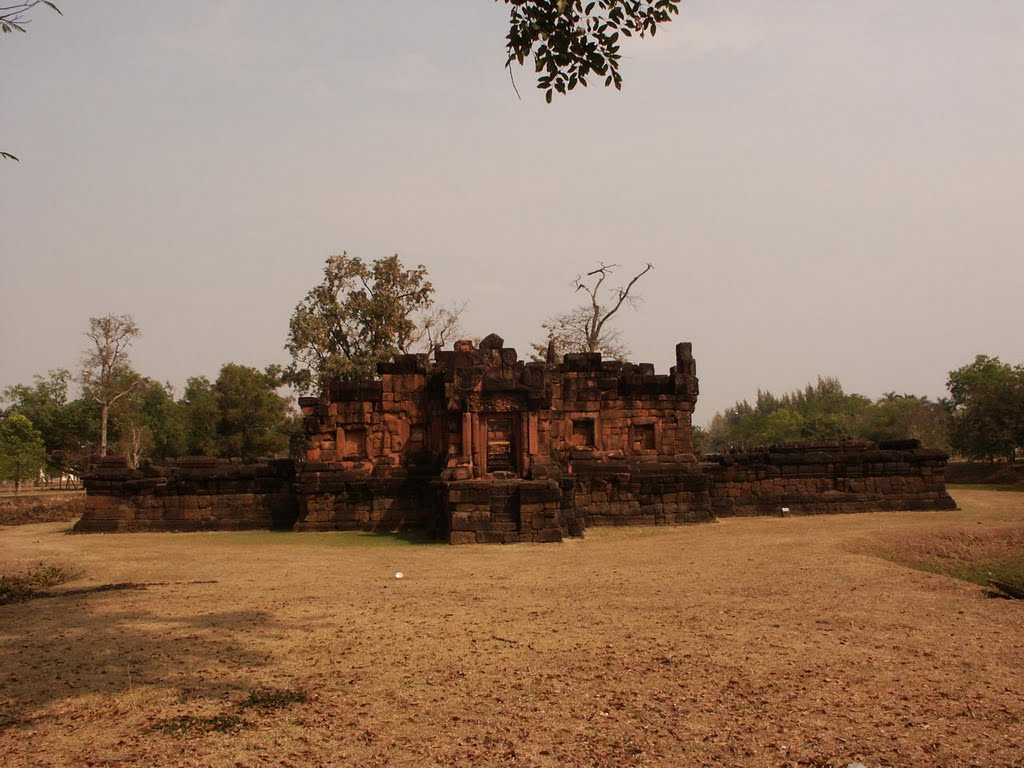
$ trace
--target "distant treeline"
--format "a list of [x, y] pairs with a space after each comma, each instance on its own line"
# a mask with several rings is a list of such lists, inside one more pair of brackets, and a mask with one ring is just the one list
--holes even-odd
[[723, 412], [716, 413], [706, 431], [700, 429], [698, 438], [702, 452], [718, 452], [799, 441], [862, 439], [877, 441], [916, 438], [926, 447], [938, 448], [976, 459], [1014, 461], [1024, 448], [1024, 366], [1003, 363], [997, 358], [980, 355], [972, 363], [950, 372], [947, 383], [950, 397], [934, 401], [919, 395], [890, 392], [875, 400], [862, 395], [846, 393], [837, 378], [821, 377], [801, 390], [781, 395], [759, 390], [755, 402], [742, 401]]
[[[132, 466], [144, 459], [157, 460], [182, 455], [205, 455], [251, 459], [262, 456], [285, 456], [301, 445], [301, 420], [290, 399], [277, 393], [281, 372], [273, 367], [263, 371], [243, 365], [225, 363], [214, 382], [203, 376], [189, 378], [181, 396], [176, 398], [172, 386], [139, 376], [135, 386], [111, 406], [109, 443], [111, 452], [128, 457]], [[69, 396], [74, 377], [68, 370], [58, 369], [45, 376], [36, 376], [33, 383], [7, 387], [2, 394], [7, 406], [2, 413], [6, 420], [16, 413], [27, 418], [43, 444], [47, 469], [52, 474], [81, 471], [90, 456], [100, 452], [100, 406], [85, 389], [80, 397]]]

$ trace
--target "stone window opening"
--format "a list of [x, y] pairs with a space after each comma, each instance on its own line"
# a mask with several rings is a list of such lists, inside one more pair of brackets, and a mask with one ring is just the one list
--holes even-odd
[[652, 451], [656, 451], [657, 447], [656, 432], [656, 425], [652, 423], [633, 424], [632, 435], [632, 444], [634, 452], [639, 453]]
[[343, 430], [344, 436], [344, 442], [341, 453], [345, 458], [364, 458], [367, 456], [366, 447], [366, 428], [346, 428]]
[[590, 418], [583, 418], [579, 419], [572, 419], [572, 423], [571, 446], [575, 448], [593, 448], [595, 445], [595, 430], [594, 419]]

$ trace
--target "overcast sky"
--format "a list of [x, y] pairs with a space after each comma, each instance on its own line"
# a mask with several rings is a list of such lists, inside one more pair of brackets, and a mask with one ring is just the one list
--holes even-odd
[[627, 48], [622, 93], [592, 87], [546, 106], [528, 71], [516, 71], [520, 102], [503, 67], [507, 9], [491, 0], [303, 0], [289, 4], [216, 0], [188, 5], [120, 0], [62, 0], [64, 16], [36, 11], [28, 34], [0, 38], [0, 147], [22, 160], [0, 162], [0, 386], [27, 381], [51, 368], [78, 366], [89, 316], [130, 312], [144, 331], [132, 355], [138, 371], [181, 387], [190, 375], [215, 376], [222, 363], [283, 364], [288, 319], [297, 302], [320, 278], [325, 257], [344, 250], [368, 260], [396, 253], [409, 265], [426, 264], [442, 303], [469, 301], [463, 324], [471, 337], [497, 332], [524, 355], [546, 316], [573, 307], [572, 277], [602, 261], [621, 264], [623, 277], [650, 260], [656, 269], [640, 283], [643, 304], [619, 319], [634, 360], [669, 370], [676, 341], [692, 340], [702, 387], [696, 422], [763, 388], [786, 392], [825, 374], [838, 377], [847, 389], [875, 397], [888, 390], [942, 396], [947, 372], [984, 353], [1024, 362], [1021, 302], [1024, 272], [1024, 3], [1019, 0], [690, 0], [662, 34]]

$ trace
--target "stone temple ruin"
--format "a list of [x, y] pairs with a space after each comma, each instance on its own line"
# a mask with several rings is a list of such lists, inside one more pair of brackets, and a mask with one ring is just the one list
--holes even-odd
[[177, 530], [276, 528], [302, 531], [419, 529], [455, 544], [557, 541], [596, 525], [659, 525], [706, 521], [729, 515], [830, 513], [877, 510], [955, 508], [943, 485], [947, 455], [909, 440], [880, 445], [858, 441], [776, 446], [762, 450], [697, 458], [693, 449], [692, 415], [699, 389], [690, 343], [676, 345], [676, 364], [668, 374], [656, 375], [652, 365], [604, 361], [599, 354], [568, 354], [559, 363], [551, 349], [545, 362], [525, 362], [494, 333], [475, 347], [465, 340], [433, 355], [405, 355], [379, 365], [377, 380], [332, 383], [319, 398], [300, 398], [307, 444], [305, 461], [274, 460], [252, 464], [213, 458], [184, 458], [132, 471], [122, 459], [104, 459], [86, 480], [87, 508], [77, 531]]

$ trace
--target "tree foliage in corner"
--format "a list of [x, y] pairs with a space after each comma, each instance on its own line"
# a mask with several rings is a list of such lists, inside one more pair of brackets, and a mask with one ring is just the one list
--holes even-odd
[[0, 7], [0, 32], [4, 33], [21, 32], [27, 32], [26, 25], [31, 21], [26, 17], [32, 9], [40, 5], [47, 7], [62, 16], [62, 13], [57, 5], [49, 0], [27, 0], [7, 6]]
[[545, 91], [546, 100], [550, 103], [555, 93], [564, 94], [579, 86], [588, 86], [588, 78], [603, 79], [604, 85], [621, 89], [620, 60], [620, 40], [624, 37], [655, 35], [659, 26], [669, 22], [679, 11], [679, 0], [504, 0], [510, 7], [510, 30], [507, 37], [508, 67], [514, 62], [524, 66], [526, 59], [532, 57], [538, 78], [538, 87]]
[[[6, 6], [0, 7], [0, 33], [27, 32], [26, 25], [31, 21], [26, 17], [30, 11], [38, 5], [46, 6], [60, 15], [63, 15], [58, 6], [49, 0], [27, 0], [19, 2]], [[9, 159], [18, 162], [19, 158], [8, 152], [0, 151], [0, 159]]]
[[457, 326], [461, 308], [432, 311], [434, 290], [423, 265], [407, 270], [397, 255], [379, 259], [370, 264], [345, 253], [327, 258], [322, 282], [311, 290], [296, 308], [291, 320], [286, 348], [293, 358], [285, 373], [285, 380], [301, 391], [318, 392], [331, 380], [349, 381], [375, 377], [377, 363], [391, 359], [395, 354], [411, 352], [425, 344], [443, 343]]

